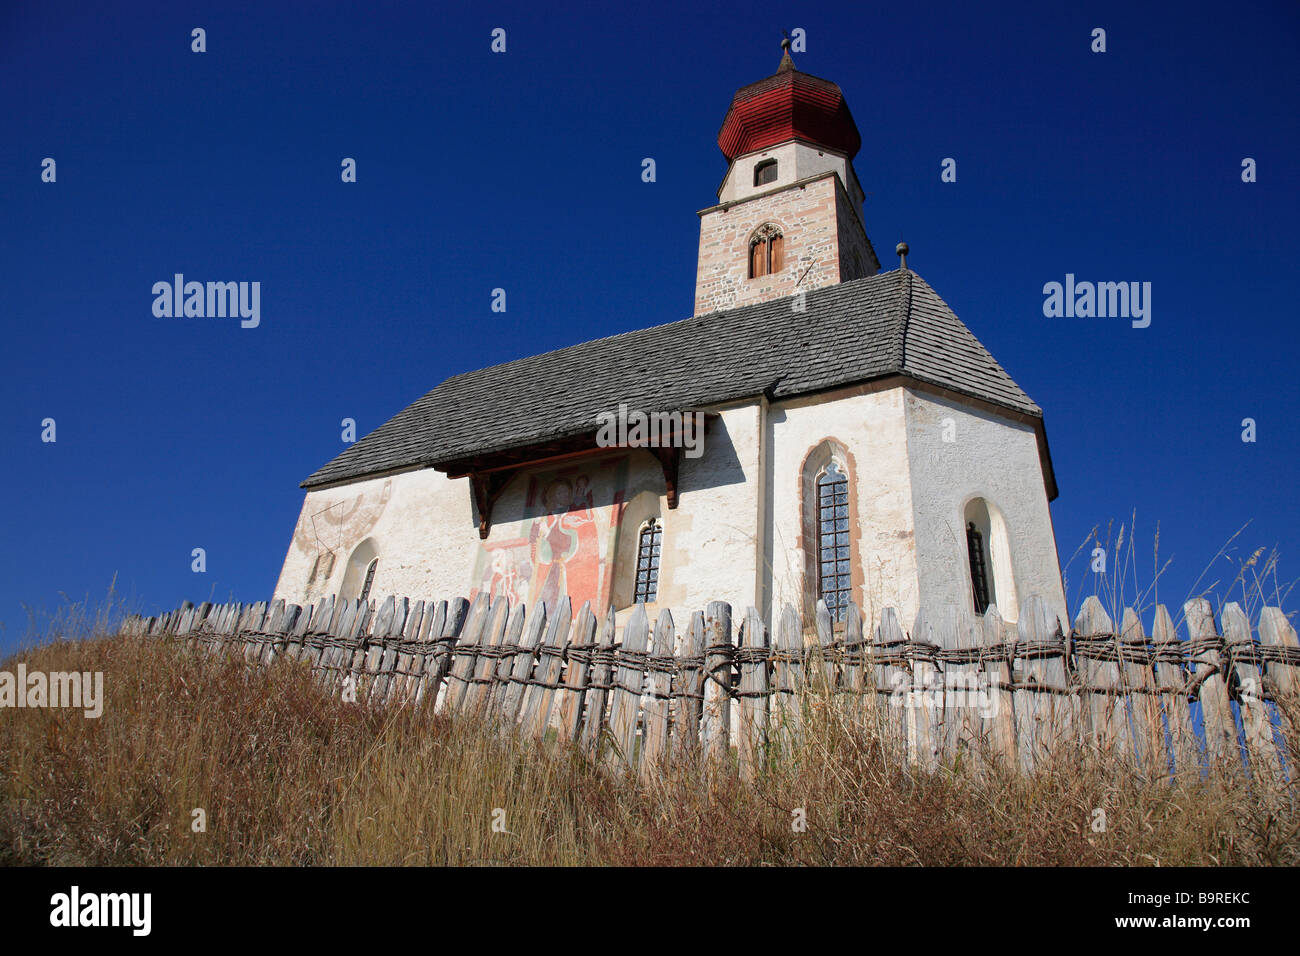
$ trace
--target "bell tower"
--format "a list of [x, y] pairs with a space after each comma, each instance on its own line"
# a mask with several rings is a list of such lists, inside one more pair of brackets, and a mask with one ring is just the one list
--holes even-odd
[[718, 135], [718, 144], [730, 166], [718, 192], [718, 204], [699, 212], [701, 227], [694, 311], [696, 315], [792, 296], [799, 292], [875, 274], [881, 267], [865, 231], [862, 218], [863, 193], [851, 163], [862, 141], [838, 85], [794, 69], [787, 38], [776, 74], [737, 90]]

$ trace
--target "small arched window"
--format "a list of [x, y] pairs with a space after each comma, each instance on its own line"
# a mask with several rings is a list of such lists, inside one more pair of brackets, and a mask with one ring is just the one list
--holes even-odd
[[366, 571], [364, 581], [359, 597], [362, 602], [368, 600], [374, 578], [377, 568], [378, 559], [376, 558], [369, 562]]
[[357, 545], [348, 558], [338, 596], [345, 600], [368, 599], [372, 589], [379, 555], [375, 541], [368, 538]]
[[749, 255], [750, 259], [749, 273], [751, 279], [781, 271], [783, 267], [784, 252], [783, 247], [784, 243], [783, 236], [779, 228], [769, 224], [759, 229], [751, 239]]
[[662, 531], [658, 519], [651, 519], [643, 525], [639, 534], [634, 595], [634, 604], [653, 603], [657, 598], [657, 588], [661, 555]]
[[984, 535], [973, 522], [967, 522], [967, 542], [975, 611], [979, 614], [984, 614], [989, 607], [990, 599], [986, 554], [984, 547]]
[[818, 595], [830, 612], [833, 620], [842, 620], [851, 599], [851, 568], [849, 536], [848, 479], [836, 461], [831, 461], [816, 480], [817, 508]]
[[776, 159], [770, 159], [759, 162], [754, 169], [754, 187], [770, 184], [777, 180], [778, 164]]
[[976, 612], [982, 614], [995, 604], [1005, 621], [1015, 621], [1018, 617], [1018, 598], [1014, 577], [1009, 534], [1004, 516], [994, 503], [984, 498], [972, 498], [965, 506], [962, 519], [965, 525], [968, 567], [970, 575], [972, 603]]

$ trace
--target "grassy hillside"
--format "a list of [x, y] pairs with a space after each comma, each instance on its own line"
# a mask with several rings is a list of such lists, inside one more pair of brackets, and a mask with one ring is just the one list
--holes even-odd
[[[126, 637], [44, 645], [0, 665], [0, 669], [104, 671], [103, 717], [89, 720], [75, 710], [0, 709], [0, 864], [438, 864], [471, 865], [558, 864], [929, 864], [1135, 864], [1300, 864], [1300, 812], [1288, 796], [1237, 776], [1147, 784], [1071, 752], [1033, 776], [950, 767], [932, 777], [909, 772], [870, 731], [849, 728], [831, 707], [816, 707], [806, 743], [750, 786], [727, 767], [705, 771], [684, 761], [654, 785], [642, 785], [564, 748], [520, 740], [486, 725], [402, 707], [386, 712], [325, 697], [302, 666], [285, 663], [266, 668], [190, 653], [169, 642]], [[1096, 808], [1106, 811], [1106, 831], [1092, 832]], [[194, 832], [195, 808], [206, 814], [206, 832]], [[806, 832], [792, 827], [798, 809], [806, 814]]]

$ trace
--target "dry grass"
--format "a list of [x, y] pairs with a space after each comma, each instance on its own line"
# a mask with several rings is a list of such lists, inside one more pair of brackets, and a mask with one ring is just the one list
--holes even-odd
[[[955, 768], [928, 776], [903, 769], [876, 734], [849, 726], [834, 708], [809, 706], [807, 742], [769, 766], [754, 784], [742, 783], [732, 768], [697, 769], [697, 762], [679, 760], [651, 787], [597, 766], [571, 749], [522, 741], [482, 724], [400, 707], [386, 712], [325, 697], [299, 664], [260, 668], [192, 653], [166, 642], [119, 638], [51, 644], [22, 655], [30, 670], [103, 670], [106, 698], [101, 719], [85, 719], [79, 711], [21, 709], [0, 712], [0, 864], [453, 864], [726, 864], [753, 865], [925, 864], [1131, 864], [1300, 864], [1300, 812], [1287, 792], [1255, 786], [1237, 774], [1149, 784], [1078, 754], [1063, 754], [1036, 775]], [[207, 810], [207, 832], [192, 832], [192, 809]], [[1095, 807], [1106, 810], [1106, 832], [1091, 832]], [[807, 811], [807, 832], [792, 829], [795, 808]], [[494, 808], [504, 809], [504, 832], [493, 831]]]

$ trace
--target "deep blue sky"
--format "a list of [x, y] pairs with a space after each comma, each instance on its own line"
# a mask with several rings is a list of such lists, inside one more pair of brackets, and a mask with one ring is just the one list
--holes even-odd
[[[900, 237], [911, 243], [911, 265], [937, 289], [1044, 411], [1062, 494], [1052, 508], [1063, 563], [1095, 525], [1137, 516], [1141, 583], [1150, 581], [1153, 528], [1160, 521], [1160, 555], [1174, 558], [1159, 595], [1179, 604], [1223, 543], [1248, 520], [1240, 545], [1280, 547], [1283, 577], [1300, 575], [1300, 511], [1293, 501], [1300, 440], [1297, 361], [1299, 7], [1283, 3], [1064, 4], [762, 4], [713, 11], [693, 4], [608, 4], [570, 11], [553, 4], [10, 3], [0, 11], [0, 234], [3, 238], [4, 342], [0, 355], [0, 623], [0, 649], [14, 645], [28, 629], [24, 604], [51, 612], [67, 597], [101, 599], [113, 577], [128, 600], [149, 613], [187, 600], [269, 598], [302, 501], [298, 481], [341, 450], [339, 420], [354, 416], [363, 435], [450, 374], [690, 314], [700, 209], [711, 204], [726, 167], [714, 139], [734, 89], [775, 71], [782, 28], [807, 30], [798, 68], [840, 83], [863, 136], [855, 167], [868, 194], [864, 220], [886, 269]], [[178, 271], [194, 279], [261, 281], [262, 326], [244, 331], [235, 320], [154, 319], [150, 286]], [[1042, 285], [1070, 272], [1082, 279], [1151, 281], [1154, 321], [1142, 331], [1121, 319], [1044, 319]], [[340, 183], [342, 157], [358, 159], [358, 184]], [[190, 53], [190, 29], [206, 28], [208, 53]], [[942, 158], [958, 159], [958, 183], [940, 183]], [[489, 311], [492, 288], [508, 289], [508, 313]], [[1107, 29], [1108, 53], [1090, 53], [1090, 30]], [[190, 550], [207, 549], [208, 574], [190, 572]], [[490, 31], [507, 29], [507, 54], [490, 53]], [[1258, 420], [1258, 443], [1240, 441], [1242, 418]], [[58, 183], [40, 182], [40, 161], [56, 158]], [[1241, 183], [1241, 160], [1256, 158], [1259, 182]], [[57, 444], [40, 442], [43, 418], [57, 419]], [[640, 181], [645, 156], [657, 160], [658, 182]], [[1071, 600], [1085, 569], [1080, 558], [1069, 571]]]

